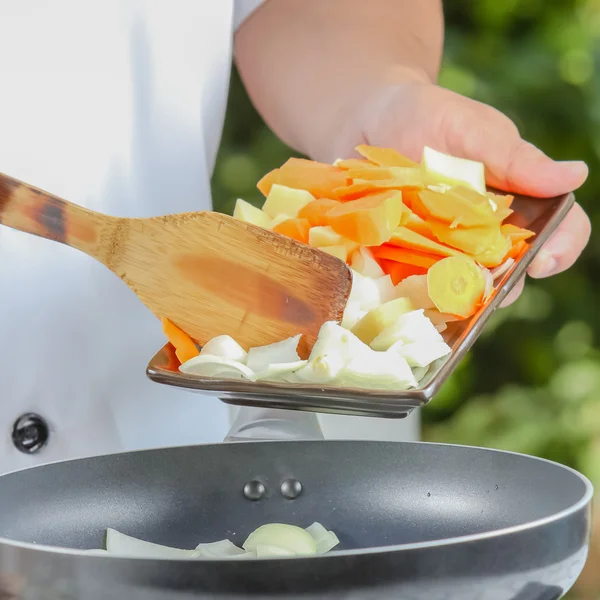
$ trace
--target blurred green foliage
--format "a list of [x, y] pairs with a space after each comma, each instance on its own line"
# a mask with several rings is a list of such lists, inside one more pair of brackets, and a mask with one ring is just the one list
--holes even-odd
[[[577, 468], [589, 476], [600, 490], [600, 365], [598, 304], [600, 299], [600, 236], [594, 235], [581, 260], [569, 271], [545, 281], [529, 280], [523, 295], [516, 304], [497, 313], [491, 325], [442, 391], [424, 410], [424, 439], [508, 449], [550, 458]], [[577, 195], [596, 229], [600, 226], [600, 206], [596, 197], [600, 192], [600, 78], [594, 75], [600, 59], [600, 0], [454, 0], [446, 2], [446, 52], [439, 84], [494, 106], [514, 119], [524, 137], [558, 160], [584, 159], [590, 167], [590, 178]], [[239, 78], [234, 71], [223, 141], [213, 179], [215, 208], [229, 213], [238, 195], [258, 204], [262, 199], [254, 184], [262, 175], [295, 154], [268, 130], [249, 102]]]

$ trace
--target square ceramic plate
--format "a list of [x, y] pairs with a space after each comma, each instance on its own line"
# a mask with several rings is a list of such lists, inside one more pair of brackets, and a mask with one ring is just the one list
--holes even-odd
[[495, 284], [495, 292], [482, 309], [468, 320], [448, 324], [448, 328], [443, 335], [453, 351], [449, 355], [432, 364], [417, 389], [402, 391], [370, 390], [321, 385], [254, 382], [239, 380], [226, 380], [188, 375], [179, 372], [173, 347], [168, 343], [153, 357], [147, 368], [147, 376], [155, 382], [194, 391], [204, 395], [215, 396], [230, 404], [329, 413], [390, 418], [403, 418], [413, 410], [431, 400], [476, 340], [492, 315], [515, 285], [526, 273], [527, 269], [540, 249], [569, 211], [575, 200], [573, 193], [550, 199], [539, 199], [516, 196], [512, 206], [514, 212], [507, 221], [536, 233], [528, 249]]

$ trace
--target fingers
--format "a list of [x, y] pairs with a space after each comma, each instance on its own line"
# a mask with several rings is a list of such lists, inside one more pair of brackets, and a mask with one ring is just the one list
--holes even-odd
[[581, 161], [566, 162], [554, 161], [533, 145], [521, 139], [518, 129], [510, 119], [495, 109], [486, 105], [458, 95], [453, 94], [443, 121], [443, 135], [450, 150], [459, 156], [483, 162], [486, 168], [486, 177], [489, 184], [509, 192], [538, 197], [552, 197], [572, 191], [580, 187], [588, 177], [588, 167]]
[[521, 295], [523, 291], [525, 284], [525, 277], [522, 277], [513, 288], [505, 299], [500, 306], [502, 308], [506, 307], [514, 303]]
[[568, 214], [538, 254], [528, 271], [531, 276], [537, 278], [547, 277], [564, 271], [572, 266], [585, 248], [590, 238], [591, 230], [590, 220], [579, 204], [575, 204]]

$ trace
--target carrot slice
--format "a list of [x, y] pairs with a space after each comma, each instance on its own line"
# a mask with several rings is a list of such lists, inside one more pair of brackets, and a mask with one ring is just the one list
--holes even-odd
[[391, 168], [373, 167], [366, 167], [362, 166], [362, 167], [351, 168], [346, 171], [346, 175], [351, 179], [374, 180], [385, 180], [394, 178]]
[[509, 209], [511, 206], [515, 196], [509, 195], [497, 195], [491, 192], [487, 192], [487, 196], [495, 203], [498, 209]]
[[503, 236], [497, 223], [495, 226], [475, 227], [464, 228], [460, 227], [451, 228], [447, 223], [434, 219], [429, 219], [428, 223], [435, 238], [441, 242], [468, 254], [475, 255], [485, 252], [486, 249], [495, 244], [502, 243], [499, 239]]
[[175, 325], [169, 320], [163, 317], [161, 321], [163, 331], [170, 343], [174, 346], [176, 355], [180, 362], [182, 364], [194, 357], [199, 355], [199, 351], [191, 337]]
[[385, 244], [378, 247], [369, 248], [377, 259], [386, 259], [401, 263], [422, 267], [427, 269], [444, 258], [440, 256], [412, 250], [408, 250]]
[[511, 240], [501, 234], [493, 240], [494, 241], [487, 246], [483, 252], [471, 256], [480, 264], [488, 268], [494, 268], [500, 265], [507, 257], [512, 248]]
[[[407, 220], [404, 225], [406, 228], [432, 240], [436, 239], [433, 234], [429, 223], [414, 213], [411, 212]], [[403, 192], [403, 201], [407, 206], [407, 192]]]
[[280, 175], [280, 169], [274, 169], [262, 177], [257, 184], [257, 187], [266, 198], [271, 188], [274, 183], [280, 183], [279, 179]]
[[[474, 200], [474, 196], [458, 188], [454, 188], [443, 193], [437, 192], [428, 189], [418, 192], [419, 198], [425, 210], [434, 218], [448, 223], [466, 226], [487, 226], [497, 224], [497, 219], [486, 197], [476, 193], [483, 201], [479, 202]], [[423, 214], [419, 214], [418, 209], [413, 203], [413, 211], [423, 218], [428, 219]]]
[[273, 228], [273, 231], [294, 239], [300, 242], [307, 244], [309, 235], [310, 225], [309, 221], [307, 219], [299, 218], [291, 218], [293, 219], [288, 219], [280, 223]]
[[377, 168], [376, 164], [368, 160], [364, 159], [358, 159], [353, 158], [349, 159], [344, 159], [336, 161], [333, 165], [345, 169], [349, 169], [371, 167]]
[[390, 276], [394, 285], [396, 285], [408, 277], [415, 275], [423, 275], [427, 273], [427, 268], [409, 264], [401, 263], [386, 259], [379, 259], [378, 261], [383, 271]]
[[395, 191], [388, 191], [377, 194], [373, 194], [360, 199], [340, 204], [329, 211], [326, 216], [329, 224], [337, 233], [351, 240], [367, 246], [378, 246], [390, 239], [394, 231], [408, 217], [409, 212], [402, 202], [402, 193]]
[[522, 240], [526, 240], [535, 235], [535, 233], [531, 231], [519, 227], [512, 224], [504, 224], [500, 227], [502, 234], [509, 238], [513, 244], [518, 241]]
[[525, 252], [528, 246], [527, 242], [523, 240], [519, 240], [512, 246], [507, 255], [507, 256], [516, 260]]
[[270, 172], [258, 182], [258, 189], [266, 196], [274, 183], [297, 189], [308, 190], [315, 198], [328, 197], [334, 189], [348, 184], [349, 180], [342, 169], [334, 166], [305, 159], [291, 158], [279, 168]]
[[418, 251], [445, 257], [450, 256], [461, 256], [463, 253], [453, 248], [446, 246], [421, 235], [403, 226], [397, 228], [388, 243], [392, 245], [411, 250], [418, 250]]
[[438, 262], [429, 269], [427, 276], [428, 294], [438, 310], [442, 313], [447, 313], [465, 318], [471, 316], [481, 304], [486, 286], [486, 282], [482, 271], [473, 260], [466, 257], [448, 257]]
[[312, 227], [319, 226], [324, 226], [328, 224], [325, 215], [331, 209], [340, 204], [340, 202], [338, 201], [326, 198], [323, 198], [312, 201], [301, 209], [298, 214], [299, 218], [307, 219]]
[[418, 166], [418, 164], [404, 156], [394, 149], [377, 147], [376, 147], [363, 144], [356, 147], [356, 151], [364, 157], [382, 167], [390, 167], [394, 166], [403, 167], [413, 167]]

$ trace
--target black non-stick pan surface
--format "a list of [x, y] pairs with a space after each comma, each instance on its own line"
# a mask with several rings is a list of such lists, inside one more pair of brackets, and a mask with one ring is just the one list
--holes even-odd
[[[170, 600], [254, 598], [450, 600], [553, 600], [561, 597], [576, 580], [585, 561], [590, 530], [591, 484], [578, 473], [554, 463], [511, 453], [436, 444], [326, 441], [235, 443], [145, 451], [65, 462], [24, 470], [0, 478], [0, 598], [31, 600]], [[316, 521], [336, 532], [341, 541], [341, 551], [319, 557], [270, 560], [200, 561], [125, 559], [47, 547], [86, 549], [103, 547], [106, 527], [158, 543], [193, 549], [200, 542], [229, 538], [240, 545], [250, 531], [267, 522], [285, 522], [305, 527]]]

